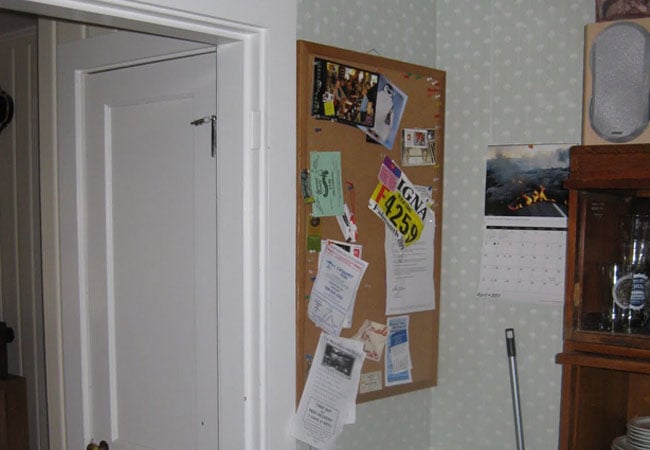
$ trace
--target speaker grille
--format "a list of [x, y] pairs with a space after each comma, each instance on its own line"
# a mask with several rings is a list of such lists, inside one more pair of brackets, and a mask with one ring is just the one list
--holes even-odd
[[612, 142], [626, 142], [632, 140], [644, 131], [650, 120], [650, 57], [647, 31], [642, 27], [632, 22], [621, 22], [610, 26], [601, 32], [594, 40], [591, 51], [592, 91], [589, 115], [592, 128], [602, 138]]

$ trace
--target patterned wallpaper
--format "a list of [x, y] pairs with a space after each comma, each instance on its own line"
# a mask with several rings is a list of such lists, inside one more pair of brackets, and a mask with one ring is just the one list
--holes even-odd
[[431, 67], [435, 61], [436, 41], [436, 0], [298, 0], [298, 38], [362, 52], [371, 52], [386, 57]]
[[447, 70], [447, 98], [439, 378], [439, 385], [432, 389], [363, 404], [357, 410], [357, 424], [346, 427], [337, 445], [338, 450], [387, 449], [440, 450], [476, 450], [515, 449], [515, 440], [504, 329], [512, 326], [516, 332], [520, 389], [526, 448], [530, 450], [549, 450], [557, 448], [561, 368], [554, 363], [554, 356], [561, 349], [562, 313], [560, 304], [529, 304], [476, 299], [481, 247], [485, 149], [490, 144], [580, 142], [583, 30], [585, 24], [594, 21], [594, 0], [488, 0], [298, 0], [298, 38], [359, 51], [375, 50], [383, 56]]

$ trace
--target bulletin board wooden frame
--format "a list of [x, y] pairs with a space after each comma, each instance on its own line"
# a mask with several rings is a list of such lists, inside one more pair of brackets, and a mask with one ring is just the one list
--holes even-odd
[[[385, 156], [391, 157], [406, 174], [412, 183], [432, 187], [432, 207], [435, 217], [434, 277], [435, 295], [435, 309], [409, 314], [409, 346], [412, 363], [412, 383], [386, 387], [384, 383], [384, 357], [379, 363], [366, 359], [361, 374], [382, 371], [382, 389], [357, 395], [359, 403], [435, 386], [437, 382], [439, 312], [444, 144], [445, 72], [439, 70], [380, 57], [304, 41], [297, 41], [297, 180], [296, 303], [297, 334], [296, 338], [297, 400], [300, 399], [321, 331], [307, 316], [309, 297], [317, 272], [319, 252], [308, 249], [307, 240], [319, 236], [323, 239], [344, 240], [335, 217], [321, 217], [317, 226], [311, 222], [311, 205], [304, 200], [301, 190], [301, 173], [310, 166], [310, 151], [337, 151], [341, 153], [341, 166], [346, 204], [352, 207], [358, 229], [358, 243], [363, 245], [362, 259], [369, 263], [357, 294], [352, 327], [342, 330], [341, 337], [352, 337], [366, 319], [385, 324], [387, 320], [385, 313], [386, 283], [384, 248], [385, 224], [368, 207], [368, 201], [378, 181], [378, 172]], [[403, 112], [398, 133], [391, 150], [380, 144], [368, 142], [365, 134], [355, 126], [314, 117], [312, 111], [314, 63], [317, 58], [340, 63], [349, 66], [382, 74], [408, 96]], [[403, 128], [435, 129], [435, 165], [403, 166], [401, 159], [401, 132]]]

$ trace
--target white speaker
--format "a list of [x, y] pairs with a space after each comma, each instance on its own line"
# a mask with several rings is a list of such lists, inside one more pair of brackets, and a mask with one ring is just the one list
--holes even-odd
[[636, 19], [592, 24], [586, 26], [583, 107], [583, 145], [594, 145], [628, 143], [650, 143], [650, 31], [650, 19]]

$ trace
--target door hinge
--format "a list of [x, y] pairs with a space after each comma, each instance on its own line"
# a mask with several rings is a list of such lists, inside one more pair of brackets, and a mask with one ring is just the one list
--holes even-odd
[[259, 150], [261, 145], [261, 128], [260, 111], [251, 111], [251, 149], [255, 150]]
[[217, 119], [216, 115], [206, 116], [201, 118], [195, 119], [189, 123], [194, 126], [198, 126], [210, 123], [211, 125], [211, 156], [214, 157], [216, 156], [216, 149], [217, 145], [216, 140], [216, 123]]

